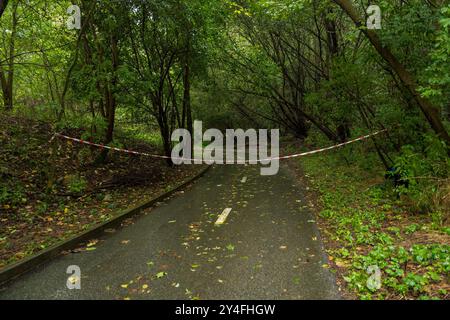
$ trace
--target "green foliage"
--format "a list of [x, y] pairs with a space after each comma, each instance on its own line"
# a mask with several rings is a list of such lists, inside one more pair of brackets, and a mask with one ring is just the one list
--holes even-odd
[[444, 103], [449, 100], [450, 84], [450, 63], [449, 59], [450, 53], [450, 4], [441, 9], [441, 16], [439, 20], [440, 26], [435, 37], [435, 45], [431, 53], [432, 64], [426, 69], [424, 79], [423, 81], [429, 85], [422, 88], [422, 95], [426, 97], [431, 98], [445, 108], [448, 114], [450, 111], [449, 106]]
[[[372, 161], [372, 171], [362, 169], [359, 162], [354, 162], [349, 166], [341, 156], [346, 153], [343, 149], [335, 154], [323, 156], [319, 158], [304, 158], [302, 164], [319, 193], [322, 206], [320, 217], [326, 221], [327, 229], [326, 233], [335, 244], [328, 252], [338, 266], [345, 267], [345, 279], [349, 287], [356, 292], [361, 299], [381, 299], [394, 296], [402, 298], [411, 297], [426, 299], [433, 299], [446, 296], [444, 292], [430, 292], [430, 285], [436, 285], [443, 282], [450, 269], [450, 246], [444, 243], [404, 245], [405, 240], [419, 232], [436, 229], [428, 219], [419, 223], [403, 223], [404, 215], [400, 201], [393, 198], [388, 198], [382, 184], [368, 185], [382, 168], [378, 169]], [[380, 268], [382, 285], [380, 290], [375, 290], [367, 284], [371, 275], [367, 269], [372, 266]], [[445, 228], [439, 227], [438, 230], [445, 234]], [[434, 166], [428, 164], [427, 169]]]
[[408, 234], [412, 234], [419, 230], [420, 230], [420, 225], [416, 224], [412, 224], [408, 226], [405, 229], [405, 233]]
[[[380, 293], [367, 289], [367, 267], [377, 264], [383, 270], [384, 286], [401, 295], [428, 298], [427, 286], [440, 280], [448, 269], [448, 246], [409, 246], [398, 244], [403, 237], [434, 231], [448, 234], [448, 180], [450, 169], [447, 144], [433, 134], [414, 96], [392, 67], [378, 53], [340, 7], [328, 0], [168, 0], [80, 1], [85, 27], [80, 31], [68, 30], [65, 25], [69, 0], [52, 1], [36, 0], [32, 2], [13, 1], [18, 15], [17, 32], [13, 31], [13, 12], [11, 4], [0, 21], [0, 71], [4, 77], [13, 75], [13, 95], [16, 114], [48, 123], [47, 131], [67, 132], [83, 139], [119, 147], [126, 145], [126, 141], [116, 137], [140, 139], [170, 153], [170, 133], [178, 127], [189, 127], [188, 118], [204, 120], [205, 126], [223, 129], [240, 127], [280, 128], [283, 134], [302, 139], [305, 150], [331, 145], [383, 128], [390, 129], [385, 135], [346, 147], [329, 157], [305, 159], [305, 167], [318, 178], [316, 186], [322, 194], [320, 217], [333, 223], [332, 239], [342, 244], [334, 254], [351, 266], [346, 279], [363, 298], [371, 299]], [[382, 30], [375, 31], [384, 45], [420, 85], [420, 94], [432, 102], [448, 132], [450, 107], [450, 7], [447, 2], [379, 0], [383, 17]], [[29, 153], [42, 147], [13, 128], [0, 131], [1, 138], [10, 142], [5, 146], [12, 155], [34, 166], [38, 163]], [[0, 206], [18, 206], [27, 202], [27, 186], [16, 183], [13, 173], [1, 171]], [[66, 189], [73, 195], [83, 194], [88, 187], [87, 180], [77, 173], [65, 178]], [[70, 148], [78, 164], [92, 164], [98, 157], [98, 150]], [[409, 221], [402, 228], [391, 221], [400, 218], [401, 208], [407, 208], [407, 215], [423, 214], [427, 221]], [[384, 179], [386, 167], [393, 166], [402, 183], [390, 188]], [[358, 13], [364, 13], [371, 1], [353, 1]], [[41, 183], [52, 175], [47, 167], [36, 171]], [[48, 208], [44, 201], [37, 210], [43, 214]], [[6, 81], [2, 80], [2, 98], [6, 97]], [[409, 264], [422, 269], [407, 268]], [[111, 151], [109, 157], [119, 157]]]
[[396, 187], [397, 194], [405, 194], [412, 198], [418, 208], [426, 211], [442, 209], [433, 207], [433, 201], [439, 189], [450, 173], [450, 160], [447, 155], [447, 149], [446, 144], [439, 139], [432, 135], [425, 135], [421, 143], [415, 146], [409, 145], [403, 147], [401, 153], [397, 156], [394, 166], [396, 169], [395, 173], [400, 175], [401, 179], [408, 182], [408, 185], [400, 185]]
[[17, 186], [13, 187], [6, 185], [0, 185], [0, 209], [1, 207], [10, 206], [14, 206], [22, 204], [27, 201], [26, 200], [26, 196], [22, 187], [21, 186]]
[[[357, 288], [360, 293], [366, 294], [370, 291], [364, 284], [365, 279], [367, 282], [367, 277], [364, 273], [368, 266], [377, 265], [383, 272], [383, 283], [386, 287], [391, 288], [401, 295], [424, 293], [427, 285], [432, 282], [438, 282], [442, 280], [441, 274], [446, 274], [449, 270], [449, 254], [450, 246], [442, 245], [414, 245], [410, 250], [400, 247], [395, 247], [377, 246], [366, 256], [359, 256], [355, 257], [353, 265], [354, 268], [362, 271], [355, 271], [345, 278], [353, 287]], [[405, 266], [416, 263], [428, 270], [423, 274], [419, 274], [412, 272], [405, 273]]]
[[77, 194], [81, 194], [86, 190], [87, 186], [87, 182], [85, 178], [80, 176], [81, 175], [71, 175], [67, 177], [66, 178], [66, 182], [67, 188], [70, 193]]

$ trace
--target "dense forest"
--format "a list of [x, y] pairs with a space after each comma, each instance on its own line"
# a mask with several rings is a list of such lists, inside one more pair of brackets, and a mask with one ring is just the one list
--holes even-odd
[[[338, 150], [284, 162], [298, 173], [298, 180], [307, 184], [330, 261], [325, 267], [334, 271], [348, 297], [368, 299], [449, 299], [450, 193], [450, 3], [446, 0], [381, 0], [377, 1], [323, 0], [60, 0], [50, 1], [2, 0], [0, 8], [0, 267], [18, 261], [94, 224], [109, 219], [115, 212], [138, 201], [145, 190], [160, 191], [201, 169], [194, 166], [173, 166], [170, 161], [134, 157], [51, 138], [58, 133], [105, 145], [170, 156], [174, 143], [170, 136], [175, 129], [184, 128], [192, 132], [194, 120], [202, 120], [206, 128], [256, 128], [281, 129], [282, 154], [293, 154], [341, 143], [384, 129], [382, 134]], [[383, 274], [383, 288], [366, 287], [367, 267], [378, 264]]]

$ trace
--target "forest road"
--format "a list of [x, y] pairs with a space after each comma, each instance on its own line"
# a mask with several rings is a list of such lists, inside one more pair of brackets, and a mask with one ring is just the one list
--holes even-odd
[[[63, 255], [35, 269], [0, 290], [0, 299], [199, 299], [203, 300], [242, 299], [340, 299], [339, 293], [332, 273], [323, 265], [327, 263], [316, 225], [304, 199], [302, 189], [282, 167], [276, 176], [261, 176], [259, 166], [223, 165], [212, 167], [207, 174], [187, 190], [155, 208], [147, 210], [131, 224], [104, 235], [91, 251]], [[66, 273], [68, 266], [79, 266], [81, 273], [81, 289], [68, 290], [66, 282], [71, 275]], [[215, 224], [220, 219], [225, 221], [222, 225]], [[70, 282], [76, 282], [78, 278], [72, 277]]]

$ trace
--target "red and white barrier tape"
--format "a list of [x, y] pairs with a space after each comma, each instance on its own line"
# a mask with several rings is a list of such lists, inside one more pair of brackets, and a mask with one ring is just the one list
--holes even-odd
[[[319, 149], [302, 153], [288, 156], [284, 156], [280, 157], [272, 158], [272, 160], [281, 160], [300, 157], [319, 153], [339, 148], [356, 142], [365, 140], [372, 137], [379, 135], [388, 131], [388, 129], [385, 129], [368, 135], [362, 136], [358, 138], [339, 144], [329, 147]], [[271, 159], [266, 159], [264, 160], [259, 160], [262, 161], [268, 161]]]
[[105, 149], [113, 151], [120, 152], [133, 155], [138, 155], [157, 158], [164, 159], [173, 159], [170, 157], [160, 155], [156, 155], [140, 152], [133, 151], [119, 148], [112, 147], [101, 144], [93, 143], [89, 141], [84, 140], [71, 137], [61, 134], [58, 133], [54, 135], [50, 141], [51, 142], [57, 137], [70, 141], [76, 142], [77, 143], [91, 146], [96, 147], [100, 149]]
[[[49, 142], [52, 142], [56, 136], [57, 137], [70, 141], [99, 148], [104, 149], [120, 152], [133, 155], [137, 155], [161, 159], [167, 159], [183, 161], [204, 161], [199, 159], [177, 158], [160, 155], [151, 154], [112, 147], [83, 140], [56, 133]], [[388, 131], [388, 129], [380, 131], [351, 140], [343, 143], [328, 147], [315, 150], [293, 155], [277, 157], [262, 159], [257, 160], [257, 162], [269, 162], [275, 160], [282, 160], [301, 157], [319, 153], [339, 148], [356, 142], [365, 140], [372, 137], [376, 136]]]

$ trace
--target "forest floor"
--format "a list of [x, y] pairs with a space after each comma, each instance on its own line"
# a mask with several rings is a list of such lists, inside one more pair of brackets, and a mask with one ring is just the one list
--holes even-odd
[[[290, 161], [289, 166], [296, 172], [296, 176], [308, 186], [307, 202], [314, 208], [330, 261], [329, 266], [337, 275], [339, 287], [344, 288], [346, 298], [376, 299], [450, 299], [450, 221], [445, 221], [445, 213], [419, 213], [403, 198], [398, 199], [384, 178], [383, 168], [369, 170], [359, 167], [357, 163], [346, 164], [342, 160], [343, 150]], [[368, 281], [375, 279], [376, 273], [367, 269], [373, 265], [381, 270], [381, 288], [373, 287], [369, 290]]]
[[[64, 239], [77, 234], [97, 224], [108, 220], [117, 213], [153, 197], [163, 191], [171, 188], [202, 170], [204, 166], [186, 166], [169, 168], [164, 161], [115, 153], [109, 155], [107, 164], [99, 166], [93, 164], [99, 152], [86, 147], [65, 142], [57, 139], [49, 144], [53, 132], [48, 124], [25, 118], [1, 115], [0, 124], [0, 268], [36, 253]], [[122, 136], [117, 139], [122, 147], [160, 155], [160, 150], [144, 142]], [[73, 130], [64, 133], [80, 138], [83, 130]]]

